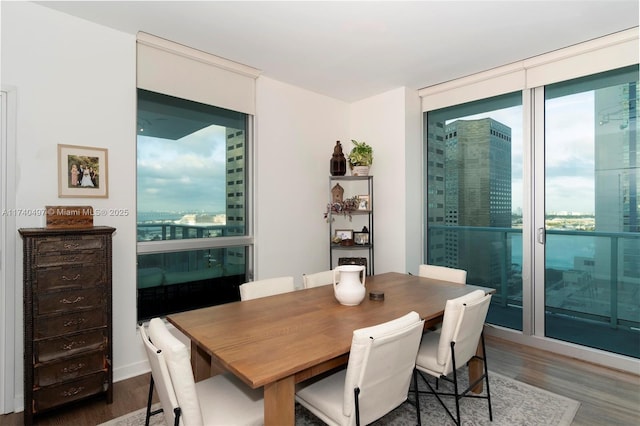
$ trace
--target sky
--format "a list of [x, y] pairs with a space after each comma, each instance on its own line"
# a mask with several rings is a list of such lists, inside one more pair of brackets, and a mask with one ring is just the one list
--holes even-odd
[[[594, 193], [594, 107], [593, 92], [584, 92], [578, 94], [556, 98], [546, 102], [545, 133], [545, 209], [546, 213], [565, 211], [593, 214], [595, 198]], [[519, 211], [523, 204], [523, 115], [522, 106], [518, 106], [459, 118], [463, 119], [475, 119], [489, 117], [510, 127], [512, 131], [512, 211]]]
[[219, 213], [225, 213], [226, 157], [225, 128], [213, 125], [200, 130], [176, 141], [142, 136], [138, 136], [137, 152], [138, 158], [138, 211], [173, 211]]
[[[177, 141], [138, 136], [138, 211], [183, 211], [216, 213], [225, 211], [225, 169], [226, 157], [225, 128], [218, 126], [210, 126]], [[545, 184], [545, 211], [549, 213], [564, 211], [586, 213], [594, 213], [594, 104], [593, 91], [576, 94], [546, 101]], [[460, 118], [471, 119], [490, 117], [512, 128], [512, 211], [519, 211], [523, 204], [523, 150], [522, 107], [518, 106]]]

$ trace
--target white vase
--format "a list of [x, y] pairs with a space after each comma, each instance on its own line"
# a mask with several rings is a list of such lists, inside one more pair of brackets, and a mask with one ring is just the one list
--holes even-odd
[[[365, 267], [358, 265], [342, 265], [336, 267], [333, 271], [334, 277], [333, 275], [334, 294], [339, 303], [348, 306], [355, 306], [361, 303], [365, 296]], [[340, 279], [337, 283], [338, 272]], [[362, 272], [362, 282], [360, 279], [360, 275]]]
[[351, 172], [353, 176], [368, 176], [369, 172], [369, 166], [353, 166], [352, 170]]

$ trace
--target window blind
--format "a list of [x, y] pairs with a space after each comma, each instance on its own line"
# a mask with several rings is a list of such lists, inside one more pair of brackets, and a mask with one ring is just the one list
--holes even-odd
[[139, 31], [137, 38], [137, 87], [148, 90], [248, 114], [255, 115], [255, 81], [261, 72], [257, 69]]
[[491, 97], [520, 90], [529, 89], [639, 63], [640, 50], [638, 38], [638, 27], [627, 30], [514, 63], [444, 83], [421, 89], [418, 93], [422, 99], [422, 111], [428, 111]]

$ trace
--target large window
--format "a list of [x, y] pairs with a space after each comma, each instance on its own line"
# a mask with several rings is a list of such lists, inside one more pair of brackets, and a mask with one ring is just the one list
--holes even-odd
[[640, 183], [639, 124], [637, 102], [640, 93], [637, 29], [592, 42], [421, 91], [423, 97], [425, 164], [425, 262], [467, 269], [469, 283], [496, 288], [487, 320], [500, 336], [511, 337], [571, 355], [625, 369], [636, 368], [640, 352], [640, 206], [638, 195]]
[[522, 330], [522, 154], [523, 150], [522, 97], [520, 91], [492, 98], [432, 111], [425, 114], [426, 131], [427, 197], [427, 230], [426, 243], [427, 263], [465, 269], [468, 282], [497, 289], [489, 315], [489, 321], [511, 328]]
[[137, 225], [138, 259], [137, 263], [138, 321], [175, 312], [239, 300], [238, 285], [246, 281], [248, 261], [251, 257], [248, 214], [249, 210], [248, 161], [250, 138], [250, 115], [145, 90], [138, 88], [137, 169]]
[[549, 85], [544, 88], [545, 166], [544, 180], [545, 190], [544, 208], [545, 214], [545, 336], [640, 358], [640, 233], [638, 189], [640, 185], [640, 153], [638, 145], [638, 110], [639, 78], [637, 65]]

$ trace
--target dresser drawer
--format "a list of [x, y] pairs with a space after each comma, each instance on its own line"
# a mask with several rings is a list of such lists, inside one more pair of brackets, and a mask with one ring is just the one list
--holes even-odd
[[106, 372], [102, 372], [77, 380], [68, 382], [58, 385], [38, 388], [33, 391], [33, 412], [36, 413], [63, 404], [81, 399], [108, 390], [108, 381]]
[[41, 315], [59, 312], [67, 312], [94, 307], [103, 308], [105, 303], [105, 290], [101, 287], [95, 287], [95, 288], [64, 291], [39, 294], [34, 301], [35, 305], [35, 314]]
[[36, 263], [40, 262], [42, 258], [52, 253], [56, 253], [75, 252], [81, 250], [102, 250], [105, 246], [105, 238], [97, 236], [67, 237], [52, 237], [36, 241], [34, 253], [36, 257]]
[[104, 352], [99, 351], [75, 357], [67, 358], [63, 360], [40, 365], [34, 369], [34, 387], [41, 387], [63, 382], [85, 376], [102, 371], [106, 371], [106, 361]]
[[39, 292], [68, 288], [78, 288], [92, 286], [106, 281], [106, 272], [103, 264], [92, 263], [94, 264], [83, 265], [81, 264], [70, 266], [61, 267], [63, 266], [54, 267], [40, 268], [35, 271], [35, 284]]
[[61, 357], [65, 357], [93, 350], [103, 349], [107, 343], [106, 329], [99, 329], [97, 330], [49, 339], [38, 340], [34, 341], [34, 351], [33, 355], [35, 363], [47, 362]]
[[39, 339], [57, 336], [107, 325], [108, 319], [103, 308], [98, 309], [93, 309], [75, 312], [67, 314], [50, 316], [36, 316], [34, 319], [34, 338]]
[[39, 257], [37, 263], [36, 267], [43, 267], [61, 265], [70, 265], [82, 263], [87, 264], [104, 261], [104, 253], [101, 251], [76, 251], [78, 252], [64, 253], [60, 253], [56, 252], [45, 255]]

